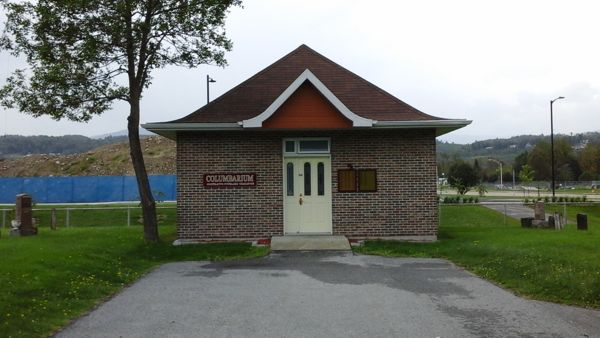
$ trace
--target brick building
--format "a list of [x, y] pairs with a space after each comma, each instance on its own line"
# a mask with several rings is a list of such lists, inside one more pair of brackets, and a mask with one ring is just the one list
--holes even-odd
[[438, 215], [436, 189], [435, 137], [467, 125], [471, 121], [438, 118], [419, 111], [307, 47], [303, 45], [205, 106], [187, 116], [175, 121], [144, 124], [145, 128], [177, 141], [177, 217], [179, 242], [258, 239], [290, 234], [326, 234], [345, 235], [350, 238], [396, 238], [434, 240], [437, 235]]

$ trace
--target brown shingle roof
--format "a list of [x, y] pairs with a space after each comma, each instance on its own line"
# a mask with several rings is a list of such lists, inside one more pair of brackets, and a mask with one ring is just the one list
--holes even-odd
[[266, 68], [213, 101], [185, 117], [171, 122], [186, 123], [202, 123], [237, 122], [255, 117], [264, 111], [307, 68], [349, 109], [356, 114], [365, 118], [381, 121], [401, 121], [444, 120], [427, 114], [416, 109], [318, 53], [305, 45], [301, 46]]

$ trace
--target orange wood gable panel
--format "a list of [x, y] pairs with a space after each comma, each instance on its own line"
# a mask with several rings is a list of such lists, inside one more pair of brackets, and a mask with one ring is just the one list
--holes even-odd
[[273, 114], [273, 115], [263, 122], [263, 128], [309, 128], [313, 129], [324, 128], [352, 128], [352, 122], [344, 116], [309, 82], [304, 82]]

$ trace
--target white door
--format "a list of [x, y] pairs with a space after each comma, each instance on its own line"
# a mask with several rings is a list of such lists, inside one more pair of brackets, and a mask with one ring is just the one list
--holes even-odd
[[285, 234], [332, 234], [332, 229], [331, 164], [330, 157], [290, 157], [284, 159], [284, 228]]

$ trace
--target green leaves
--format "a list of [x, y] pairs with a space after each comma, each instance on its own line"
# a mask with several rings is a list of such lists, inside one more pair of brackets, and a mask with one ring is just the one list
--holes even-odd
[[48, 115], [56, 119], [65, 118], [76, 121], [86, 121], [110, 108], [113, 100], [139, 101], [143, 91], [150, 83], [152, 70], [169, 65], [193, 67], [206, 63], [212, 63], [223, 67], [226, 63], [224, 53], [232, 48], [231, 40], [227, 39], [223, 28], [226, 15], [230, 7], [241, 5], [239, 0], [186, 1], [118, 0], [90, 1], [78, 0], [55, 0], [51, 1], [18, 1], [1, 3], [7, 14], [7, 21], [0, 43], [0, 49], [9, 51], [14, 55], [23, 55], [27, 57], [28, 68], [15, 71], [0, 90], [0, 104], [35, 116]]
[[473, 167], [469, 164], [461, 160], [455, 162], [450, 166], [448, 174], [448, 183], [457, 190], [458, 193], [462, 195], [466, 194], [477, 182], [477, 175]]

